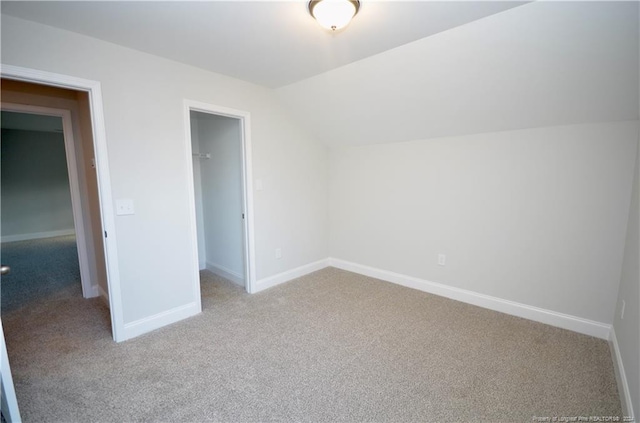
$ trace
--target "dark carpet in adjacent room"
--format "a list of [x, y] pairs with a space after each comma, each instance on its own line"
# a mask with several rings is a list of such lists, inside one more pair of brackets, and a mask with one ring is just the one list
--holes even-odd
[[80, 275], [75, 235], [64, 236], [6, 243], [2, 243], [0, 250], [0, 255], [3, 265], [8, 265], [12, 268], [10, 274], [2, 277], [2, 284], [0, 288], [2, 313], [15, 310], [35, 302], [42, 301], [61, 294], [64, 296], [69, 289], [77, 288], [82, 296]]

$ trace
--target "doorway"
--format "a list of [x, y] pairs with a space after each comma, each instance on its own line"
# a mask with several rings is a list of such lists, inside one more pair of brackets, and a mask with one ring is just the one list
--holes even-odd
[[102, 99], [102, 90], [99, 82], [70, 76], [4, 64], [1, 69], [2, 83], [2, 101], [17, 104], [72, 110], [73, 130], [74, 137], [84, 147], [75, 151], [78, 164], [84, 167], [87, 178], [80, 178], [82, 198], [91, 199], [88, 204], [83, 204], [83, 211], [89, 210], [90, 218], [85, 219], [85, 237], [92, 237], [93, 242], [87, 242], [88, 248], [102, 246], [102, 250], [89, 251], [87, 255], [96, 259], [97, 263], [93, 268], [103, 267], [102, 278], [98, 276], [91, 278], [98, 281], [96, 289], [108, 304], [113, 339], [118, 343], [127, 339], [124, 328], [115, 227], [113, 202], [111, 191]]
[[[70, 323], [83, 307], [91, 310], [83, 319], [80, 328], [92, 320], [91, 333], [102, 337], [110, 335], [110, 310], [97, 300], [85, 302], [108, 288], [104, 264], [101, 223], [99, 214], [91, 213], [91, 206], [99, 201], [95, 192], [91, 188], [92, 168], [85, 165], [83, 151], [93, 157], [92, 149], [87, 146], [93, 139], [82, 137], [80, 117], [81, 102], [62, 97], [48, 97], [51, 104], [70, 109], [36, 106], [28, 103], [44, 102], [45, 95], [25, 94], [26, 86], [3, 81], [3, 100], [10, 99], [16, 103], [2, 102], [1, 107], [1, 222], [2, 226], [1, 251], [3, 264], [9, 265], [12, 270], [2, 269], [2, 315], [9, 353], [22, 350], [31, 352], [41, 349], [41, 330], [57, 333], [69, 329]], [[9, 361], [2, 338], [3, 365], [2, 391], [7, 395], [14, 390], [4, 378], [9, 372]], [[2, 404], [2, 416], [11, 415], [10, 420], [19, 414], [14, 394]], [[31, 378], [24, 376], [27, 366], [18, 366], [18, 380], [23, 382]], [[47, 315], [46, 321], [37, 320], [40, 315]]]
[[[197, 270], [206, 270], [244, 288], [248, 292], [253, 292], [254, 271], [253, 260], [253, 244], [251, 210], [252, 199], [250, 187], [250, 146], [248, 136], [248, 113], [240, 112], [209, 105], [187, 103], [186, 111], [187, 137], [189, 148], [192, 179], [192, 203], [194, 226], [194, 236], [197, 254]], [[200, 291], [199, 277], [197, 291]]]
[[[92, 314], [96, 325], [86, 333], [94, 334], [97, 327], [108, 336], [110, 323], [111, 335], [115, 341], [119, 342], [125, 339], [117, 257], [117, 245], [109, 173], [100, 82], [10, 65], [3, 65], [1, 70], [2, 82], [2, 101], [21, 105], [57, 108], [64, 110], [74, 110], [75, 118], [81, 124], [72, 128], [75, 140], [80, 138], [87, 142], [86, 147], [72, 150], [79, 164], [92, 171], [83, 173], [91, 176], [91, 186], [83, 185], [81, 198], [95, 200], [86, 207], [80, 207], [84, 211], [89, 211], [90, 218], [83, 221], [89, 226], [85, 230], [85, 237], [92, 237], [95, 242], [86, 242], [88, 249], [94, 248], [92, 254], [86, 254], [102, 264], [104, 272], [96, 272], [104, 278], [95, 277], [90, 279], [99, 281], [95, 290], [104, 297], [108, 307], [101, 307], [106, 312], [101, 315]], [[22, 333], [27, 331], [19, 317], [16, 321], [3, 322], [0, 317], [0, 344], [2, 405], [0, 409], [2, 420], [20, 421], [20, 414], [6, 347], [17, 340], [37, 343], [36, 344], [18, 347], [37, 352], [43, 350], [38, 343], [38, 337], [25, 337]], [[67, 302], [65, 307], [57, 307], [58, 302], [42, 301], [38, 304], [51, 308], [51, 311], [26, 313], [31, 317], [36, 316], [45, 317], [42, 321], [36, 321], [33, 327], [38, 332], [44, 323], [52, 323], [50, 317], [75, 317], [79, 324], [78, 328], [87, 328], [87, 321], [75, 311], [88, 303], [80, 295], [78, 303]], [[74, 332], [67, 323], [56, 326], [64, 331]], [[3, 264], [1, 275], [4, 280], [9, 270]], [[102, 251], [96, 251], [96, 246], [102, 246]], [[86, 296], [92, 296], [95, 292], [88, 292]], [[86, 183], [85, 178], [78, 180]], [[13, 328], [10, 334], [9, 325]]]
[[46, 108], [27, 105], [2, 103], [1, 122], [2, 131], [1, 152], [2, 239], [2, 257], [4, 263], [13, 265], [14, 271], [5, 277], [2, 299], [2, 308], [5, 312], [53, 294], [71, 284], [80, 285], [84, 299], [97, 296], [97, 272], [101, 269], [92, 269], [87, 252], [95, 249], [89, 248], [85, 234], [85, 223], [88, 213], [83, 213], [75, 144], [72, 128], [71, 113], [67, 110]]

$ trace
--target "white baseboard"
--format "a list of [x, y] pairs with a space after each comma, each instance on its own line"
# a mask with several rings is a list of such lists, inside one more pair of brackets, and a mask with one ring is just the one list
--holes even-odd
[[324, 268], [328, 266], [329, 259], [324, 259], [289, 270], [257, 281], [255, 292], [259, 292], [272, 287], [289, 281], [295, 279]]
[[623, 415], [630, 418], [630, 421], [634, 421], [633, 402], [631, 396], [619, 347], [614, 328], [612, 327], [609, 340], [610, 347], [619, 394], [621, 402]]
[[124, 335], [122, 341], [127, 340], [184, 319], [199, 314], [201, 311], [201, 303], [194, 302], [189, 304], [182, 306], [135, 321], [124, 325]]
[[56, 237], [60, 236], [75, 235], [75, 229], [67, 229], [65, 230], [51, 231], [34, 233], [22, 234], [3, 236], [0, 238], [2, 243], [9, 242], [24, 241], [28, 240], [48, 238]]
[[98, 291], [100, 298], [107, 307], [108, 308], [110, 308], [110, 302], [108, 293], [100, 286], [98, 286]]
[[90, 298], [94, 298], [99, 296], [99, 287], [95, 285], [94, 285], [90, 287], [88, 292], [86, 294], [85, 298], [89, 299]]
[[206, 264], [206, 268], [213, 273], [223, 278], [230, 280], [235, 283], [241, 286], [245, 287], [245, 280], [244, 276], [232, 270], [220, 265], [207, 261]]
[[611, 329], [611, 325], [561, 313], [487, 295], [413, 277], [333, 258], [329, 258], [329, 265], [338, 268], [426, 292], [474, 305], [558, 327], [603, 339], [608, 340]]

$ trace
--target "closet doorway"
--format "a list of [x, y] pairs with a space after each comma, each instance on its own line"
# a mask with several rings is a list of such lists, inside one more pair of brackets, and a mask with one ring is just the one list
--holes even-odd
[[242, 287], [248, 292], [253, 292], [252, 237], [251, 213], [250, 178], [248, 127], [248, 113], [218, 108], [214, 106], [190, 103], [187, 107], [188, 115], [188, 137], [193, 179], [193, 209], [198, 271], [207, 270]]

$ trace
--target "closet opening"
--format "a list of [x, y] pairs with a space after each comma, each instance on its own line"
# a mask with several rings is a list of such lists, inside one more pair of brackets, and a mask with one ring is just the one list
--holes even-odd
[[197, 292], [199, 298], [201, 293], [200, 280], [206, 277], [221, 278], [243, 288], [248, 292], [253, 292], [252, 241], [250, 219], [249, 163], [248, 114], [199, 104], [199, 107], [187, 106], [188, 116], [188, 139], [190, 143], [190, 158], [193, 180], [193, 209], [197, 258], [198, 281]]

